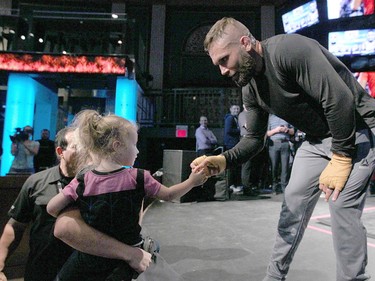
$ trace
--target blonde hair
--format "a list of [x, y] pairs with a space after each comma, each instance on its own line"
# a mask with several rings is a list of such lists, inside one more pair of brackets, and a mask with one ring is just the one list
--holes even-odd
[[206, 52], [208, 52], [210, 48], [212, 43], [216, 41], [218, 39], [224, 37], [224, 35], [228, 35], [227, 28], [231, 26], [235, 28], [238, 32], [240, 36], [246, 36], [250, 37], [251, 43], [253, 47], [255, 47], [256, 41], [256, 40], [247, 27], [240, 22], [230, 17], [225, 17], [219, 20], [214, 24], [206, 35], [204, 42], [204, 48]]
[[83, 110], [77, 114], [73, 122], [72, 126], [76, 128], [76, 140], [80, 151], [90, 155], [94, 158], [112, 158], [116, 152], [113, 145], [115, 141], [120, 142], [123, 146], [128, 147], [129, 135], [131, 131], [136, 132], [136, 126], [132, 123], [124, 118], [110, 114], [103, 116], [94, 110]]

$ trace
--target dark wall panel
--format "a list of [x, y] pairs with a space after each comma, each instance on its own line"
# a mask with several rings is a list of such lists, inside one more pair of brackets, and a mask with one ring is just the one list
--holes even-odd
[[[220, 74], [218, 68], [213, 65], [210, 59], [203, 49], [203, 41], [206, 33], [202, 32], [204, 26], [210, 27], [218, 20], [225, 16], [231, 16], [239, 20], [249, 27], [254, 36], [260, 38], [260, 8], [248, 8], [242, 9], [237, 7], [235, 11], [228, 9], [222, 9], [219, 12], [214, 9], [208, 9], [204, 11], [198, 10], [181, 10], [169, 9], [167, 13], [165, 47], [165, 63], [164, 84], [166, 88], [219, 86], [228, 87], [233, 87], [233, 83], [223, 78]], [[192, 36], [197, 36], [194, 38], [196, 47], [190, 45], [189, 49], [186, 45], [187, 41]]]

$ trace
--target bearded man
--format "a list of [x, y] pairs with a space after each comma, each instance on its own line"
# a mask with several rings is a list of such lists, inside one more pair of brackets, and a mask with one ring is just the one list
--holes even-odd
[[[245, 25], [232, 18], [223, 18], [214, 24], [206, 36], [204, 46], [214, 65], [218, 66], [222, 75], [231, 77], [236, 84], [242, 88], [243, 102], [247, 112], [247, 133], [235, 147], [217, 156], [202, 156], [194, 160], [191, 165], [195, 172], [205, 168], [212, 175], [219, 173], [227, 168], [252, 158], [263, 148], [269, 113], [275, 114], [306, 134], [306, 139], [298, 150], [294, 162], [289, 182], [285, 191], [276, 239], [270, 261], [264, 281], [277, 280], [285, 280], [294, 255], [300, 243], [312, 213], [321, 193], [325, 192], [324, 199], [329, 203], [333, 241], [337, 264], [336, 272], [337, 280], [369, 280], [365, 268], [367, 264], [367, 250], [366, 231], [361, 221], [369, 181], [375, 165], [374, 141], [375, 123], [375, 100], [368, 95], [345, 65], [316, 41], [296, 34], [278, 35], [260, 42], [256, 40]], [[322, 257], [322, 266], [326, 265]]]

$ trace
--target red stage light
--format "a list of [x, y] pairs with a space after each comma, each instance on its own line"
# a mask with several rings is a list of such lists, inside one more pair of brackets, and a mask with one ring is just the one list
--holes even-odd
[[68, 55], [26, 54], [21, 53], [0, 53], [0, 70], [20, 72], [36, 72], [69, 73], [96, 74], [107, 74], [126, 75], [126, 58], [119, 56], [88, 56], [82, 55], [78, 56]]

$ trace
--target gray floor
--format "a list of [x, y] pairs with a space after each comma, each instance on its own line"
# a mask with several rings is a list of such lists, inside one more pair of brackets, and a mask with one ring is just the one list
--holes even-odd
[[[233, 200], [221, 202], [177, 203], [155, 201], [148, 210], [143, 220], [143, 235], [149, 235], [160, 242], [161, 248], [160, 256], [157, 260], [157, 264], [152, 266], [149, 271], [139, 276], [138, 281], [262, 281], [273, 243], [282, 197], [282, 195], [264, 196], [257, 199], [253, 199], [237, 196]], [[296, 254], [287, 281], [335, 281], [335, 262], [330, 231], [328, 206], [321, 197], [317, 205], [302, 242]], [[369, 196], [364, 211], [363, 220], [368, 232], [368, 249], [369, 261], [367, 269], [371, 275], [375, 277], [375, 196]], [[17, 279], [9, 281], [22, 281], [22, 279]]]
[[[171, 280], [198, 281], [215, 281], [219, 280], [228, 281], [259, 281], [263, 279], [273, 243], [282, 197], [282, 195], [265, 196], [256, 200], [240, 200], [240, 195], [234, 200], [222, 202], [179, 203], [161, 202], [157, 201], [149, 208], [143, 222], [144, 234], [150, 235], [161, 243], [161, 258], [158, 266], [152, 268], [149, 273], [141, 275], [138, 280], [166, 281]], [[327, 203], [321, 198], [318, 203], [303, 240], [296, 254], [287, 279], [293, 281], [335, 281], [335, 259], [333, 251], [329, 223], [329, 215]], [[363, 220], [368, 232], [368, 247], [369, 261], [367, 269], [371, 275], [375, 277], [375, 196], [369, 196], [366, 205], [363, 216]], [[163, 270], [158, 269], [159, 265]]]

